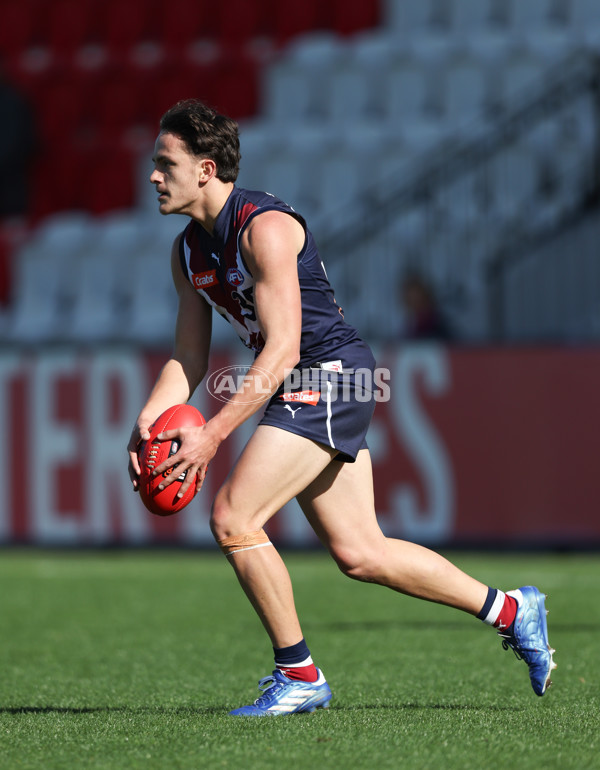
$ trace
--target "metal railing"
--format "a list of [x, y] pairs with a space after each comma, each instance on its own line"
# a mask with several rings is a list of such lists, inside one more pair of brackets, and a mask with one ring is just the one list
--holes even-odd
[[391, 168], [388, 178], [365, 187], [352, 210], [352, 219], [332, 216], [318, 234], [320, 248], [339, 299], [364, 336], [378, 340], [395, 338], [402, 319], [398, 288], [403, 273], [416, 269], [429, 279], [460, 338], [476, 341], [506, 338], [507, 329], [502, 319], [504, 303], [498, 299], [499, 287], [505, 285], [505, 273], [550, 233], [557, 232], [581, 210], [597, 201], [600, 184], [600, 91], [599, 62], [595, 56], [578, 52], [548, 69], [543, 81], [508, 105], [497, 105], [491, 115], [469, 127], [467, 138], [457, 138], [414, 165], [411, 173], [398, 180]]

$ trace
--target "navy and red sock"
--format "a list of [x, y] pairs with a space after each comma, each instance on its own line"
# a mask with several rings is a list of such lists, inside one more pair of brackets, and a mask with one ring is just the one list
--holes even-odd
[[298, 643], [289, 647], [279, 648], [273, 648], [275, 657], [275, 665], [282, 673], [290, 679], [300, 681], [315, 682], [318, 678], [318, 672], [312, 660], [309, 649], [304, 639]]
[[499, 631], [509, 630], [514, 622], [518, 606], [517, 602], [515, 598], [497, 589], [492, 588], [488, 588], [488, 594], [482, 610], [478, 613], [477, 617], [485, 623], [494, 627]]

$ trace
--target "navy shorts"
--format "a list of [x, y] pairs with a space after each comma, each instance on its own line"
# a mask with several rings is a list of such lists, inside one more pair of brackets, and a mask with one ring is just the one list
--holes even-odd
[[361, 369], [344, 373], [311, 368], [296, 372], [296, 377], [286, 381], [269, 401], [259, 424], [274, 426], [307, 438], [337, 450], [336, 461], [354, 462], [359, 451], [367, 446], [365, 438], [375, 406], [375, 402], [372, 384], [372, 366]]

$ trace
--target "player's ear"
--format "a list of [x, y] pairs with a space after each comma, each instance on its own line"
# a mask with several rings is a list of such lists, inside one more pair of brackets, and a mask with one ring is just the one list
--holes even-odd
[[200, 161], [199, 166], [199, 183], [205, 183], [217, 175], [217, 167], [215, 161], [211, 159], [205, 158]]

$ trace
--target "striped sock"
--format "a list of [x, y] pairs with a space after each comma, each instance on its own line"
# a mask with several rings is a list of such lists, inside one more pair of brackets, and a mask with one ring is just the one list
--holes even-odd
[[289, 647], [279, 648], [273, 648], [275, 657], [275, 666], [286, 676], [290, 679], [301, 681], [313, 682], [317, 680], [318, 676], [317, 670], [313, 662], [308, 648], [304, 639], [298, 643]]
[[488, 595], [482, 609], [477, 617], [485, 623], [494, 627], [501, 631], [510, 628], [514, 621], [518, 607], [517, 601], [512, 597], [497, 589], [488, 588]]

